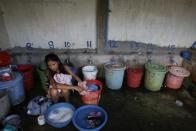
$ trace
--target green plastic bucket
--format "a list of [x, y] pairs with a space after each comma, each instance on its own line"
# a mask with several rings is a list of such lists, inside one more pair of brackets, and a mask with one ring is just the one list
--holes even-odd
[[154, 64], [148, 63], [146, 64], [145, 65], [145, 70], [146, 68], [145, 75], [145, 79], [144, 84], [145, 88], [146, 88], [151, 91], [159, 91], [161, 87], [165, 77], [165, 75], [167, 71], [166, 67], [162, 65], [158, 64]]
[[48, 90], [47, 86], [48, 80], [47, 76], [46, 75], [47, 65], [44, 63], [41, 64], [36, 67], [36, 70], [38, 74], [40, 83], [41, 83], [41, 87], [45, 90]]

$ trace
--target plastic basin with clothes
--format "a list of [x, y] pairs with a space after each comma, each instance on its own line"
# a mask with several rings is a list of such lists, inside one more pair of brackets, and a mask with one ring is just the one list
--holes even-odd
[[[83, 131], [98, 131], [102, 129], [106, 123], [108, 119], [108, 116], [105, 110], [102, 108], [96, 105], [86, 105], [81, 107], [76, 110], [72, 119], [72, 121], [74, 125], [78, 130]], [[89, 128], [89, 123], [88, 121], [90, 112], [91, 113], [92, 113], [95, 112], [100, 113], [99, 121], [100, 120], [102, 121], [94, 128]]]
[[76, 108], [72, 105], [68, 103], [59, 103], [55, 104], [48, 108], [48, 109], [45, 114], [45, 117], [46, 123], [52, 126], [57, 128], [61, 128], [66, 126], [71, 122], [75, 109]]

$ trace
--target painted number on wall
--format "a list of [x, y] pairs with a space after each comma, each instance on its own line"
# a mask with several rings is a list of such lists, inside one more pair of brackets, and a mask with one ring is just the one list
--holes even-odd
[[92, 48], [92, 41], [87, 41], [86, 44], [87, 49], [88, 48]]
[[67, 41], [68, 42], [64, 42], [65, 49], [66, 48], [70, 48], [74, 46], [75, 44], [76, 43], [72, 43]]
[[28, 42], [27, 44], [26, 42], [26, 49], [28, 50], [32, 50], [33, 48], [33, 43]]
[[53, 41], [50, 41], [49, 40], [48, 45], [50, 49], [54, 49], [54, 42]]

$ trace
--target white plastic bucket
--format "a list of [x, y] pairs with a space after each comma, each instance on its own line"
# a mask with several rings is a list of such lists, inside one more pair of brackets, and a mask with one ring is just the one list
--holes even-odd
[[0, 101], [1, 105], [0, 112], [0, 117], [5, 117], [9, 112], [11, 106], [8, 95], [6, 92], [7, 91], [0, 91]]
[[90, 65], [89, 66], [85, 66], [82, 68], [82, 72], [84, 77], [84, 80], [95, 80], [97, 75], [97, 73], [98, 71], [96, 66]]

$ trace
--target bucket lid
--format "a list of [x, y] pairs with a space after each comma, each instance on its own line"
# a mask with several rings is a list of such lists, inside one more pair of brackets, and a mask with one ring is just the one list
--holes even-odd
[[145, 68], [148, 70], [152, 70], [162, 72], [166, 72], [167, 71], [165, 66], [161, 65], [162, 64], [157, 64], [147, 63], [146, 65], [145, 63]]
[[169, 72], [174, 75], [181, 77], [188, 77], [190, 74], [190, 72], [184, 68], [177, 66], [173, 66], [169, 68]]
[[106, 63], [104, 66], [105, 69], [112, 70], [121, 70], [126, 68], [124, 64], [120, 63], [113, 63], [115, 64], [111, 63]]

